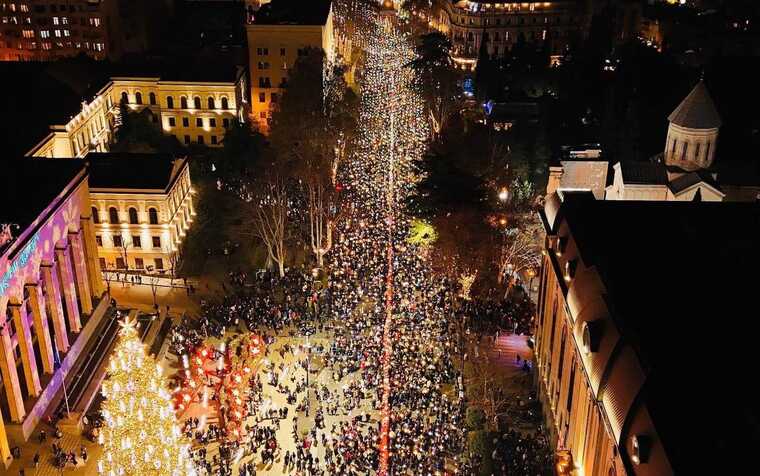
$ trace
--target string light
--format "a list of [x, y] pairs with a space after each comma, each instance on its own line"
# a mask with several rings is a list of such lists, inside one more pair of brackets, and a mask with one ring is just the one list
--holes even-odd
[[102, 386], [102, 393], [105, 399], [102, 409], [104, 426], [99, 436], [99, 442], [103, 447], [103, 456], [98, 463], [98, 473], [109, 476], [133, 475], [150, 476], [193, 476], [197, 474], [189, 454], [189, 443], [182, 435], [176, 419], [167, 385], [167, 380], [162, 374], [161, 367], [147, 354], [138, 334], [135, 321], [127, 319], [122, 322], [118, 340], [109, 364], [107, 377]]

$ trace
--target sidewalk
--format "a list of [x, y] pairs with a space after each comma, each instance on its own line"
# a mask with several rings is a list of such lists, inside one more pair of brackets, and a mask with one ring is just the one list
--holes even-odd
[[[78, 464], [76, 468], [69, 464], [65, 469], [55, 468], [52, 450], [53, 439], [51, 434], [53, 430], [47, 425], [41, 424], [38, 430], [34, 432], [32, 438], [21, 446], [21, 458], [14, 461], [5, 474], [17, 476], [23, 468], [25, 476], [55, 476], [60, 475], [85, 476], [97, 476], [97, 460], [101, 457], [102, 451], [101, 447], [80, 435], [69, 434], [65, 433], [58, 443], [67, 453], [73, 451], [77, 456]], [[88, 460], [85, 466], [80, 457], [81, 446], [86, 448], [88, 455]], [[47, 434], [47, 441], [41, 444], [38, 439], [39, 429], [44, 429]], [[33, 460], [34, 454], [39, 451], [40, 455], [40, 463], [38, 468], [34, 468]]]

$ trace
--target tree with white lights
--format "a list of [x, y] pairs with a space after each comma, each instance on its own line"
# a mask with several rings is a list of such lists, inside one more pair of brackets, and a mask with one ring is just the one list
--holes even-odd
[[151, 476], [183, 476], [196, 474], [189, 452], [189, 442], [183, 437], [177, 422], [166, 379], [162, 374], [160, 366], [148, 355], [139, 337], [136, 322], [127, 320], [122, 323], [118, 341], [108, 368], [108, 376], [102, 387], [102, 393], [105, 398], [102, 412], [105, 423], [98, 440], [104, 449], [102, 458], [98, 462], [98, 473], [110, 476], [132, 475]]

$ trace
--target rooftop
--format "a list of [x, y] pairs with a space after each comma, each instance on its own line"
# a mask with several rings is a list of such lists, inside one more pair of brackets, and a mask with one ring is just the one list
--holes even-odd
[[261, 7], [254, 15], [254, 19], [253, 24], [258, 25], [326, 25], [331, 9], [331, 0], [310, 0], [306, 1], [298, 0], [273, 0], [272, 2]]
[[756, 352], [756, 337], [760, 328], [757, 318], [756, 279], [750, 277], [760, 266], [760, 256], [757, 252], [757, 237], [760, 232], [760, 205], [749, 203], [597, 201], [588, 193], [565, 193], [560, 213], [566, 219], [585, 264], [596, 268], [607, 291], [606, 297], [613, 318], [623, 337], [635, 350], [648, 376], [640, 397], [650, 414], [676, 474], [729, 474], [732, 466], [744, 464], [760, 443], [760, 413], [755, 402], [754, 379]]
[[86, 168], [83, 161], [48, 159], [18, 159], [5, 166], [3, 172], [3, 185], [0, 189], [0, 223], [18, 225], [18, 229], [13, 234], [17, 236], [30, 226], [56, 198], [72, 180]]
[[164, 192], [170, 187], [180, 168], [187, 162], [183, 159], [178, 159], [171, 155], [165, 154], [98, 153], [89, 153], [86, 158], [90, 174], [89, 183], [90, 188], [94, 193], [102, 189], [131, 190], [146, 190], [156, 192]]
[[668, 120], [672, 123], [685, 128], [694, 129], [714, 129], [719, 128], [722, 124], [721, 118], [713, 101], [703, 81], [700, 80], [697, 84], [687, 96], [669, 116]]

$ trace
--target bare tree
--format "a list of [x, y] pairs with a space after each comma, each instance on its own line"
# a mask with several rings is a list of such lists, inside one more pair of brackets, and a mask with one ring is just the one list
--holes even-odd
[[311, 248], [315, 256], [319, 268], [323, 267], [324, 263], [324, 256], [331, 250], [333, 243], [333, 231], [336, 220], [336, 211], [338, 207], [334, 203], [333, 192], [330, 186], [318, 177], [312, 180], [308, 180], [306, 184], [308, 198], [309, 214], [309, 236]]
[[522, 227], [507, 229], [504, 233], [504, 239], [499, 257], [498, 282], [503, 284], [504, 278], [511, 277], [507, 293], [514, 283], [514, 278], [519, 277], [521, 273], [538, 269], [541, 264], [541, 245], [542, 231], [540, 223], [532, 218], [523, 222]]
[[177, 277], [177, 270], [180, 264], [181, 260], [181, 256], [178, 250], [170, 254], [169, 259], [170, 268], [171, 284], [173, 287], [174, 281]]
[[281, 179], [273, 177], [262, 184], [262, 191], [253, 201], [253, 215], [254, 231], [264, 244], [267, 250], [267, 262], [277, 264], [280, 277], [284, 277], [287, 252], [286, 243], [288, 235], [290, 212], [290, 203], [287, 186]]
[[159, 286], [160, 281], [160, 277], [156, 275], [151, 275], [149, 278], [149, 283], [153, 298], [154, 305], [154, 309], [158, 310], [157, 297], [157, 293]]
[[503, 383], [496, 364], [491, 361], [484, 351], [479, 358], [472, 360], [473, 369], [466, 386], [468, 394], [468, 399], [472, 405], [481, 408], [489, 420], [496, 423], [498, 417], [506, 412], [509, 397], [502, 389]]

